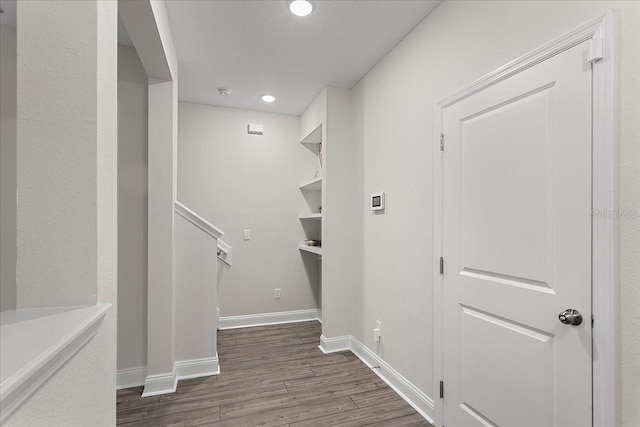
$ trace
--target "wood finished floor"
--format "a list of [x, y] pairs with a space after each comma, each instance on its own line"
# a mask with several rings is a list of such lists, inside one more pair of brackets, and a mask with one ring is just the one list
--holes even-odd
[[124, 426], [212, 426], [218, 427], [269, 426], [310, 427], [335, 426], [347, 427], [362, 426], [431, 426], [350, 351], [325, 355], [318, 349], [321, 326], [317, 321], [219, 331], [218, 344], [221, 372], [216, 376], [179, 381], [176, 393], [145, 398], [141, 398], [142, 387], [119, 390], [117, 394], [117, 424]]

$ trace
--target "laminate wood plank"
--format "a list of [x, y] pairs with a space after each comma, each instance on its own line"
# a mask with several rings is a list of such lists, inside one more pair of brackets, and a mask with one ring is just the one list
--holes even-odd
[[116, 394], [116, 406], [117, 410], [121, 410], [145, 406], [156, 403], [160, 400], [160, 396], [155, 396], [142, 398], [141, 395], [144, 387], [134, 387], [134, 388], [118, 390]]
[[302, 344], [295, 346], [284, 347], [277, 349], [273, 349], [267, 353], [253, 353], [247, 354], [246, 352], [226, 353], [223, 355], [219, 354], [219, 362], [222, 364], [228, 362], [259, 360], [271, 360], [280, 357], [285, 357], [300, 354], [323, 354], [319, 350], [316, 345], [306, 344], [307, 345]]
[[188, 387], [194, 385], [198, 385], [209, 384], [213, 383], [217, 381], [217, 376], [213, 375], [209, 375], [211, 376], [193, 378], [180, 380], [178, 384], [178, 387]]
[[138, 408], [154, 404], [159, 402], [161, 396], [151, 396], [153, 397], [138, 398], [134, 400], [129, 400], [116, 403], [116, 407], [119, 412], [126, 409]]
[[220, 346], [231, 345], [235, 345], [236, 341], [234, 337], [232, 336], [218, 336], [217, 339], [217, 345]]
[[322, 366], [328, 363], [338, 363], [347, 360], [341, 355], [324, 355], [319, 351], [316, 353], [302, 353], [277, 357], [246, 361], [242, 360], [239, 361], [235, 360], [228, 361], [221, 365], [221, 369], [236, 371], [237, 370], [244, 370], [263, 369], [267, 368], [273, 370], [279, 370], [287, 367], [307, 367], [314, 368]]
[[388, 386], [381, 378], [376, 375], [376, 376], [372, 378], [372, 381], [380, 388], [388, 388]]
[[262, 331], [267, 329], [267, 326], [255, 326], [251, 327], [243, 328], [223, 329], [219, 329], [218, 331], [218, 335], [230, 335], [237, 336], [247, 332], [249, 333], [257, 331]]
[[[185, 413], [189, 416], [194, 412], [200, 411], [203, 414], [214, 416], [220, 419], [220, 408], [216, 403], [214, 398], [208, 396], [204, 396], [199, 398], [179, 400], [169, 404], [161, 403], [146, 406], [137, 410], [131, 409], [118, 412], [118, 422], [123, 424], [135, 422], [138, 425], [148, 424], [151, 425], [158, 425], [167, 422], [176, 422], [185, 419]], [[150, 420], [154, 420], [153, 424]]]
[[273, 407], [286, 408], [293, 406], [309, 406], [318, 401], [323, 401], [338, 397], [348, 396], [359, 391], [376, 389], [377, 387], [367, 379], [362, 379], [339, 384], [334, 384], [321, 388], [315, 388], [304, 393], [292, 393], [282, 396], [280, 395], [266, 398], [262, 398], [239, 402], [235, 404], [221, 405], [221, 415], [222, 419], [242, 416], [255, 413], [260, 413]]
[[412, 425], [419, 426], [429, 425], [352, 352], [346, 351], [325, 355], [318, 349], [321, 327], [319, 322], [302, 322], [218, 331], [218, 351], [222, 372], [217, 376], [181, 380], [175, 393], [141, 399], [142, 386], [117, 392], [117, 424], [124, 426], [185, 426], [236, 427], [251, 426], [272, 427], [337, 426], [350, 427], [363, 425], [392, 426]]
[[279, 408], [252, 414], [246, 416], [223, 419], [220, 423], [212, 424], [212, 426], [219, 427], [250, 427], [254, 426], [269, 427], [284, 426], [296, 422], [328, 415], [339, 413], [357, 408], [350, 398], [348, 396], [324, 401], [315, 400], [312, 405], [302, 405]]
[[289, 394], [283, 382], [273, 382], [271, 383], [258, 386], [252, 385], [248, 387], [239, 387], [235, 384], [227, 387], [220, 387], [191, 391], [181, 394], [175, 393], [163, 395], [160, 400], [162, 402], [171, 402], [179, 400], [187, 400], [200, 398], [203, 396], [214, 398], [218, 406], [228, 404], [247, 401], [252, 399], [265, 398], [276, 395]]
[[316, 346], [320, 345], [320, 341], [319, 337], [304, 337], [306, 338], [301, 338], [302, 343], [305, 344], [312, 344]]
[[269, 370], [262, 372], [245, 372], [241, 371], [221, 373], [217, 383], [221, 386], [229, 384], [233, 384], [237, 386], [249, 386], [252, 384], [256, 385], [289, 380], [308, 378], [313, 377], [313, 372], [308, 367], [303, 367], [301, 368], [293, 368], [279, 371]]
[[351, 397], [355, 404], [360, 408], [364, 408], [378, 404], [385, 403], [391, 401], [401, 400], [400, 396], [392, 389], [390, 387], [382, 388], [378, 388], [377, 385], [375, 390], [367, 391], [351, 395]]
[[144, 387], [140, 386], [139, 387], [135, 387], [124, 389], [117, 390], [116, 395], [116, 401], [119, 402], [134, 399], [136, 399], [140, 397], [143, 391]]
[[253, 352], [267, 352], [273, 349], [284, 348], [291, 346], [304, 344], [300, 338], [290, 338], [284, 337], [280, 340], [276, 341], [269, 341], [256, 345], [256, 343], [242, 344], [237, 344], [233, 346], [218, 346], [218, 352], [227, 352], [228, 355], [239, 354], [249, 354]]
[[403, 417], [386, 420], [377, 423], [371, 424], [367, 424], [368, 427], [428, 427], [433, 426], [419, 414], [415, 413]]
[[358, 359], [356, 360], [351, 360], [343, 355], [338, 355], [342, 357], [342, 361], [338, 361], [337, 363], [332, 363], [320, 365], [316, 365], [311, 368], [315, 375], [318, 376], [326, 375], [338, 371], [344, 372], [348, 371], [363, 372], [373, 372]]
[[263, 352], [250, 351], [249, 353], [245, 348], [244, 351], [221, 349], [218, 350], [223, 352], [224, 356], [219, 356], [220, 363], [241, 361], [262, 360], [269, 360], [279, 358], [284, 358], [297, 355], [298, 354], [306, 354], [321, 355], [322, 353], [316, 346], [312, 345], [299, 343], [299, 344], [292, 346], [280, 346], [265, 348]]
[[357, 408], [342, 412], [290, 423], [291, 427], [349, 427], [362, 426], [381, 421], [401, 417], [415, 413], [415, 410], [403, 401], [399, 401], [362, 409]]
[[202, 425], [215, 425], [219, 420], [219, 414], [214, 406], [214, 408], [209, 408], [190, 411], [189, 413], [177, 413], [165, 415], [166, 416], [145, 419], [126, 424], [117, 424], [121, 426], [140, 427], [168, 427]]
[[351, 381], [355, 379], [364, 378], [371, 378], [377, 376], [372, 372], [362, 374], [349, 371], [342, 372], [338, 371], [338, 372], [321, 376], [316, 376], [306, 379], [297, 379], [285, 381], [285, 384], [291, 393], [303, 390], [328, 386], [338, 383], [342, 383]]

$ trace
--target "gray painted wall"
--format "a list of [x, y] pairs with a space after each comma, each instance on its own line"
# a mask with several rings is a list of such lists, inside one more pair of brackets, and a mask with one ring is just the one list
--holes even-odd
[[[299, 117], [185, 103], [179, 103], [178, 200], [226, 232], [223, 240], [233, 246], [233, 267], [229, 269], [221, 264], [218, 272], [219, 282], [218, 300], [222, 316], [277, 312], [319, 308], [319, 288], [310, 284], [318, 277], [317, 265], [310, 266], [312, 271], [306, 270], [297, 246], [305, 237], [298, 217], [305, 203], [298, 186], [313, 178], [318, 167], [318, 159], [299, 143]], [[264, 123], [264, 136], [247, 135], [248, 123]], [[243, 229], [251, 229], [251, 240], [243, 240]], [[281, 300], [274, 299], [274, 288], [281, 288]]]
[[16, 309], [16, 159], [17, 152], [16, 138], [16, 87], [17, 83], [16, 68], [16, 28], [5, 25], [0, 25], [0, 310]]
[[20, 23], [17, 31], [18, 61], [18, 133], [17, 180], [18, 184], [17, 265], [18, 309], [44, 306], [107, 303], [112, 304], [95, 336], [49, 379], [5, 422], [5, 426], [68, 426], [81, 425], [102, 426], [115, 425], [115, 396], [117, 289], [117, 42], [116, 22], [118, 10], [116, 3], [93, 0], [80, 2], [17, 2], [17, 14]]
[[[640, 115], [640, 3], [604, 1], [476, 2], [444, 1], [362, 79], [353, 90], [354, 115], [363, 147], [364, 196], [380, 190], [386, 191], [387, 211], [380, 216], [364, 211], [364, 284], [361, 302], [364, 315], [362, 330], [355, 331], [355, 336], [379, 354], [393, 367], [427, 394], [432, 396], [433, 312], [433, 211], [432, 148], [434, 141], [433, 109], [436, 101], [510, 61], [613, 9], [615, 17], [616, 44], [615, 121], [615, 208], [640, 212], [640, 123], [637, 119]], [[640, 313], [637, 309], [640, 305], [640, 218], [617, 219], [615, 236], [616, 308], [616, 402], [620, 425], [640, 425]], [[370, 335], [376, 319], [383, 322], [383, 344], [376, 348]]]
[[147, 200], [148, 186], [147, 163], [148, 158], [147, 129], [147, 76], [134, 47], [118, 46], [118, 308], [118, 369], [146, 366], [147, 360]]

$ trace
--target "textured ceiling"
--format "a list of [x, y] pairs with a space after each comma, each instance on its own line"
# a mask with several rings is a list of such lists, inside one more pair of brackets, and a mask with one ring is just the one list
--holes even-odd
[[[168, 0], [166, 4], [179, 61], [179, 98], [183, 101], [297, 115], [303, 112], [318, 93], [327, 85], [351, 88], [417, 24], [437, 5], [439, 1], [327, 0], [316, 0], [314, 13], [306, 17], [296, 17], [288, 11], [286, 0], [236, 1]], [[265, 104], [258, 97], [265, 92], [275, 95], [277, 99], [273, 104]], [[220, 87], [229, 88], [233, 93], [228, 97], [223, 97], [217, 92]]]

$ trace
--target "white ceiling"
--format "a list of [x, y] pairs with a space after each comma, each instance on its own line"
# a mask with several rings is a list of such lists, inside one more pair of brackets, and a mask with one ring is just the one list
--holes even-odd
[[[179, 96], [182, 101], [299, 115], [326, 85], [351, 88], [417, 24], [437, 5], [439, 1], [415, 0], [315, 0], [315, 11], [307, 17], [297, 17], [288, 11], [286, 0], [214, 1], [168, 0], [166, 4], [179, 61]], [[274, 94], [277, 99], [273, 104], [266, 104], [258, 98], [263, 93]], [[222, 97], [217, 90], [222, 87], [230, 89], [233, 93], [228, 97]]]
[[[179, 98], [183, 101], [297, 115], [301, 113], [325, 86], [353, 87], [362, 77], [438, 4], [440, 0], [315, 0], [315, 10], [308, 17], [298, 17], [290, 13], [284, 0], [168, 0], [166, 4], [179, 61]], [[0, 17], [2, 24], [16, 25], [15, 0], [0, 0], [0, 5], [5, 11]], [[272, 104], [263, 103], [258, 97], [265, 93], [273, 94], [278, 99]], [[123, 26], [119, 25], [120, 44], [131, 44]], [[233, 93], [228, 97], [222, 97], [217, 90], [222, 87], [230, 89]]]

